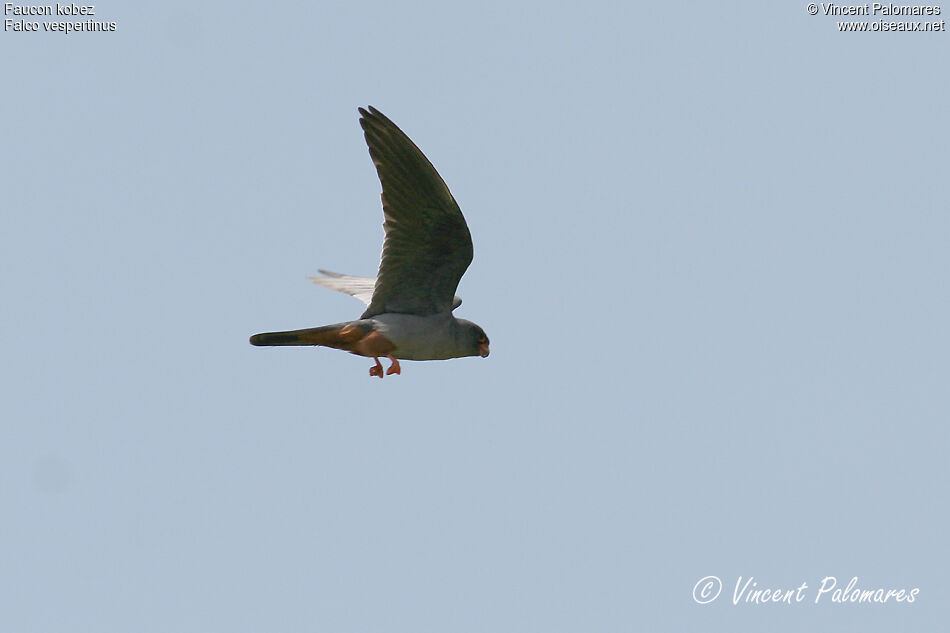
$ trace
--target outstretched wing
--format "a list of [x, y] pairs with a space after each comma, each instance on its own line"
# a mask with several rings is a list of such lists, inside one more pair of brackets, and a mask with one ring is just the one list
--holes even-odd
[[[319, 269], [323, 277], [312, 276], [307, 278], [312, 282], [323, 287], [350, 295], [358, 299], [368, 306], [371, 303], [376, 282], [375, 278], [352, 276]], [[454, 296], [451, 310], [455, 309], [463, 302], [460, 297]]]
[[371, 302], [376, 282], [376, 278], [350, 276], [321, 269], [319, 271], [324, 277], [311, 276], [307, 278], [312, 282], [318, 285], [340, 292], [350, 295], [358, 299], [368, 306]]
[[381, 182], [385, 237], [379, 271], [371, 301], [361, 318], [367, 318], [386, 312], [426, 315], [451, 310], [459, 281], [472, 260], [473, 250], [470, 233], [460, 209], [437, 171], [411, 140], [393, 123], [371, 105], [368, 111], [360, 108], [360, 123]]

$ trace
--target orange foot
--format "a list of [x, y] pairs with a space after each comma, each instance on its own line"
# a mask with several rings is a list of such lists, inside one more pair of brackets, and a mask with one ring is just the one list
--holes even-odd
[[371, 367], [369, 371], [370, 376], [378, 376], [381, 380], [384, 376], [383, 371], [383, 367], [378, 358], [374, 356], [374, 359], [376, 362], [375, 366]]
[[401, 369], [398, 360], [391, 355], [387, 355], [387, 358], [392, 361], [392, 365], [390, 367], [386, 372], [387, 375], [396, 374], [401, 374]]

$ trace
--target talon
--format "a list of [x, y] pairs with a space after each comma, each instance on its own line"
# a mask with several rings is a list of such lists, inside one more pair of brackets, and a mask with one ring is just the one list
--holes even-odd
[[383, 367], [378, 358], [374, 358], [376, 364], [370, 368], [369, 372], [370, 376], [378, 376], [381, 380], [384, 376], [383, 371]]
[[401, 374], [401, 369], [398, 360], [391, 355], [387, 355], [387, 358], [391, 360], [392, 364], [386, 372], [387, 375], [396, 374]]

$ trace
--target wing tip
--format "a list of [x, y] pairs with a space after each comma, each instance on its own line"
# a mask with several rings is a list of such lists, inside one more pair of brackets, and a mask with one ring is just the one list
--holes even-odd
[[371, 124], [387, 126], [385, 125], [394, 126], [391, 120], [387, 117], [379, 110], [372, 105], [368, 105], [366, 108], [358, 107], [358, 111], [360, 115], [360, 123], [364, 130]]

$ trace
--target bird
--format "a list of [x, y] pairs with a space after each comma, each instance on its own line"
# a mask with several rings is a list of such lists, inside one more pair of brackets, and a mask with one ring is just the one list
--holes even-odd
[[377, 278], [351, 276], [320, 269], [321, 276], [309, 278], [318, 285], [351, 295], [368, 305], [358, 320], [304, 329], [253, 334], [249, 342], [256, 346], [323, 346], [374, 359], [375, 363], [368, 372], [371, 377], [385, 377], [380, 358], [392, 361], [385, 375], [401, 374], [400, 360], [440, 360], [473, 356], [489, 357], [489, 337], [479, 325], [452, 315], [462, 300], [455, 294], [461, 278], [472, 261], [474, 252], [470, 231], [459, 207], [447, 186], [432, 164], [407, 135], [379, 110], [359, 108], [359, 121], [382, 187], [384, 240]]

